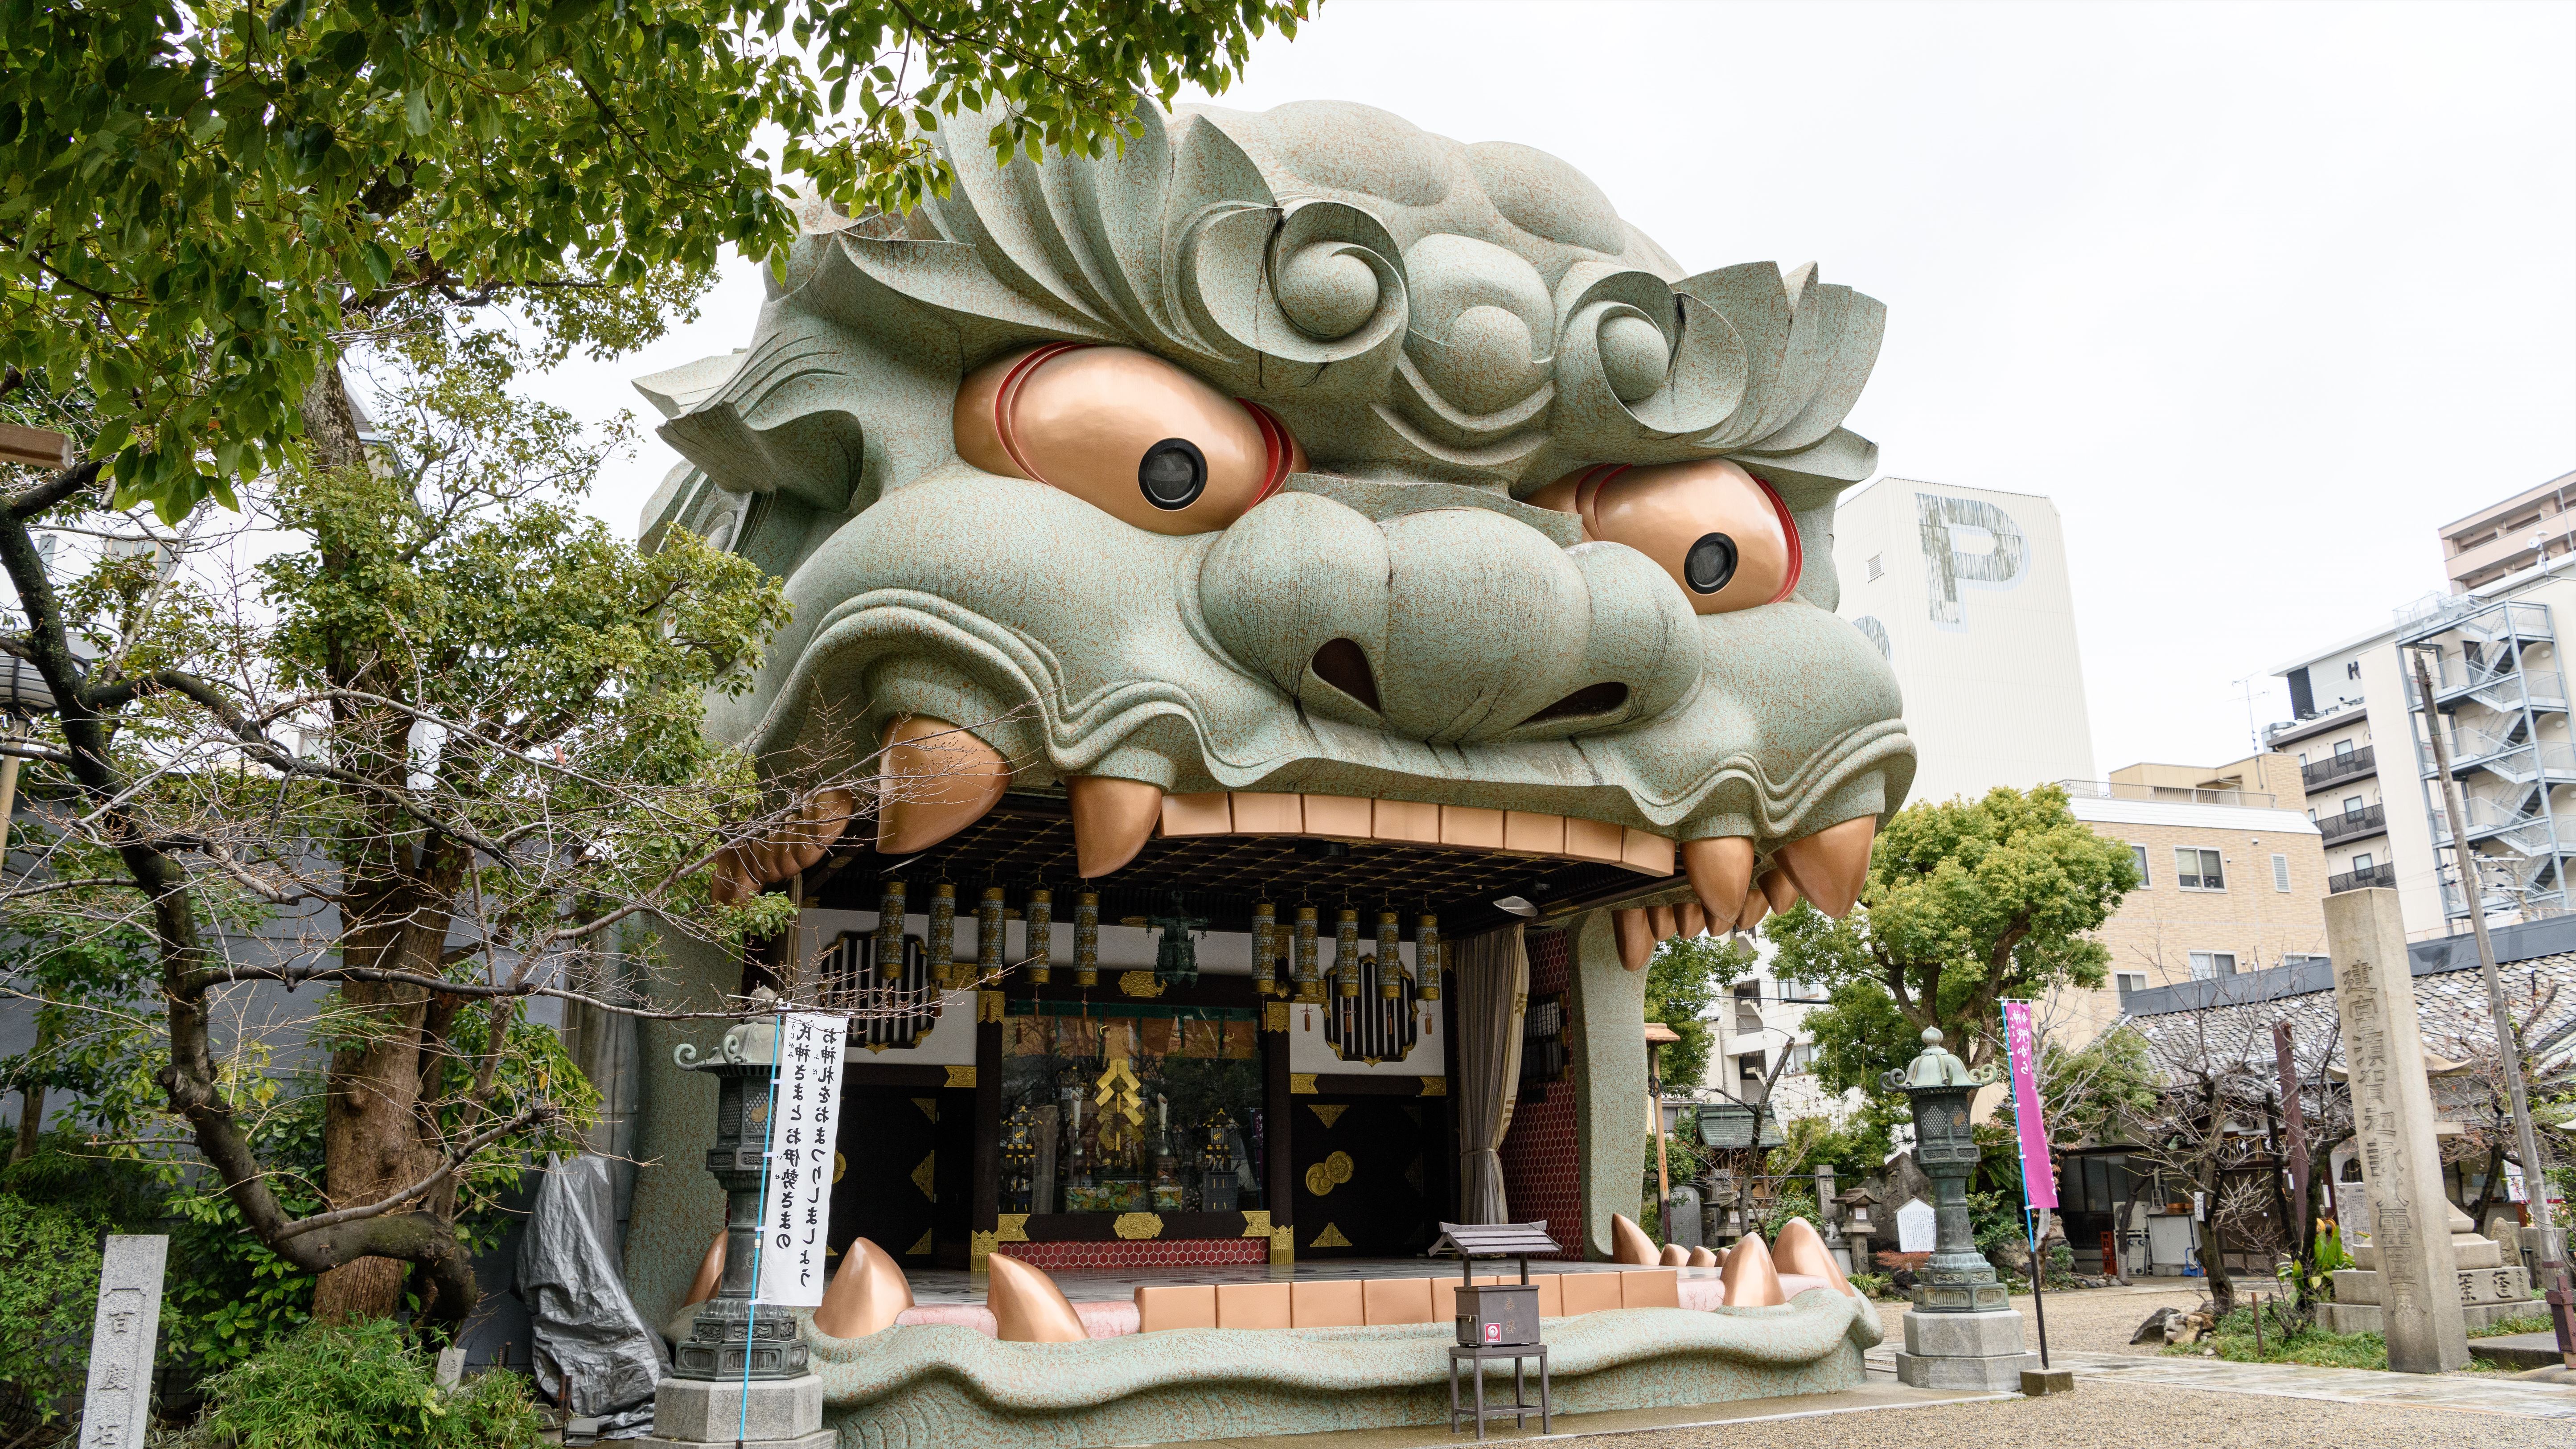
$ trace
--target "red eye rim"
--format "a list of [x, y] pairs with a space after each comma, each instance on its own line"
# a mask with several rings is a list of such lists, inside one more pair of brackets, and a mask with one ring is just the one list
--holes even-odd
[[[1747, 476], [1760, 487], [1783, 528], [1787, 555], [1787, 565], [1782, 586], [1767, 603], [1778, 603], [1790, 597], [1798, 587], [1803, 571], [1803, 551], [1799, 533], [1790, 511], [1772, 484], [1747, 470]], [[1588, 537], [1601, 538], [1594, 510], [1599, 488], [1635, 465], [1603, 464], [1588, 470], [1578, 482], [1574, 491], [1575, 509]]]
[[[1060, 342], [1037, 347], [1015, 363], [995, 390], [993, 408], [994, 434], [1005, 454], [1029, 480], [1056, 487], [1037, 470], [1020, 448], [1010, 419], [1019, 389], [1043, 364], [1070, 353], [1100, 345], [1080, 342]], [[1291, 437], [1284, 425], [1266, 407], [1237, 396], [1235, 402], [1247, 411], [1262, 435], [1266, 458], [1264, 480], [1246, 511], [1273, 496], [1285, 482], [1291, 459]]]
[[1236, 401], [1250, 414], [1262, 432], [1267, 458], [1264, 482], [1245, 511], [1258, 506], [1278, 491], [1287, 476], [1290, 457], [1290, 436], [1284, 426], [1266, 407], [1238, 397]]

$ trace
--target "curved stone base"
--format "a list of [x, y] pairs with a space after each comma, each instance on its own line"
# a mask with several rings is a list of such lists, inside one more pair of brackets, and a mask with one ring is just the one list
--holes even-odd
[[[1445, 1423], [1449, 1410], [1447, 1349], [1456, 1339], [1447, 1324], [1398, 1327], [1260, 1331], [1186, 1330], [1066, 1344], [1003, 1343], [957, 1327], [898, 1327], [857, 1341], [812, 1336], [814, 1368], [825, 1384], [826, 1422], [838, 1428], [844, 1449], [1053, 1449]], [[1862, 1352], [1881, 1340], [1874, 1310], [1843, 1293], [1818, 1288], [1779, 1308], [1703, 1311], [1675, 1309], [1610, 1310], [1545, 1322], [1554, 1402], [1559, 1413], [1580, 1413], [1837, 1391], [1862, 1384]]]

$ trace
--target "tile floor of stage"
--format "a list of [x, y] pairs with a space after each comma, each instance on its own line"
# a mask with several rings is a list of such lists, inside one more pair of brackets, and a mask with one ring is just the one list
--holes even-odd
[[[1287, 1265], [1223, 1265], [1145, 1269], [1063, 1271], [1049, 1274], [1068, 1298], [1076, 1303], [1131, 1299], [1137, 1287], [1446, 1276], [1457, 1277], [1462, 1270], [1456, 1259], [1336, 1259]], [[956, 1270], [906, 1269], [906, 1279], [916, 1304], [981, 1304], [986, 1300], [987, 1276]], [[1636, 1266], [1626, 1264], [1532, 1259], [1531, 1275], [1624, 1271]], [[1509, 1259], [1476, 1261], [1476, 1276], [1517, 1276], [1516, 1263]], [[1677, 1269], [1684, 1278], [1718, 1278], [1717, 1268]]]

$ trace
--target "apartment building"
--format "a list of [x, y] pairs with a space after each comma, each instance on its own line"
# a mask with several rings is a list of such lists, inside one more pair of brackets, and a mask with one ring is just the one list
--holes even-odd
[[1769, 973], [1772, 948], [1767, 941], [1758, 944], [1763, 958], [1753, 974], [1732, 984], [1711, 1021], [1717, 1036], [1704, 1084], [1748, 1104], [1766, 1101], [1764, 1082], [1784, 1052], [1788, 1058], [1766, 1095], [1776, 1119], [1783, 1121], [1819, 1115], [1840, 1115], [1858, 1106], [1859, 1093], [1826, 1093], [1814, 1074], [1815, 1042], [1805, 1025], [1807, 1015], [1828, 1001], [1823, 987], [1782, 981]]
[[2576, 515], [2569, 514], [2570, 501], [2576, 501], [2576, 472], [2571, 472], [2442, 527], [2440, 534], [2445, 570], [2453, 593], [2467, 593], [2576, 550]]
[[[2466, 931], [2471, 897], [2458, 877], [2452, 823], [2440, 797], [2431, 742], [2438, 729], [2465, 797], [2462, 828], [2476, 856], [2474, 888], [2491, 921], [2501, 923], [2557, 914], [2568, 909], [2567, 872], [2576, 862], [2576, 749], [2556, 631], [2576, 622], [2576, 568], [2553, 543], [2545, 557], [2526, 537], [2523, 568], [2398, 608], [2387, 627], [2282, 667], [2295, 717], [2265, 730], [2266, 744], [2300, 761], [2304, 811], [2314, 817], [2327, 844], [2330, 892], [2380, 885], [2398, 889], [2409, 935], [2418, 939]], [[2555, 499], [2552, 489], [2576, 490], [2576, 473], [2476, 516], [2526, 522], [2533, 499]], [[2420, 654], [2432, 679], [2430, 702], [2420, 697], [2412, 665]], [[2453, 577], [2486, 577], [2487, 566], [2473, 560]], [[2481, 536], [2454, 524], [2443, 541]]]
[[1920, 754], [1914, 801], [1974, 797], [1999, 784], [2024, 789], [2043, 780], [2095, 775], [2062, 525], [2053, 503], [2046, 497], [1884, 477], [1842, 499], [1835, 514], [1832, 551], [1842, 586], [1839, 612], [1886, 654], [1900, 683], [1906, 724]]
[[2117, 770], [2108, 781], [2063, 781], [2072, 812], [2099, 835], [2128, 845], [2142, 880], [2097, 935], [2110, 950], [2109, 976], [2101, 990], [2061, 992], [2044, 1006], [2049, 1026], [2070, 1047], [2092, 1038], [2118, 1018], [2129, 994], [2188, 980], [2209, 980], [2326, 957], [2322, 903], [2328, 888], [2321, 828], [2299, 808], [2299, 770], [2293, 756], [2268, 752], [2215, 768], [2145, 763]]

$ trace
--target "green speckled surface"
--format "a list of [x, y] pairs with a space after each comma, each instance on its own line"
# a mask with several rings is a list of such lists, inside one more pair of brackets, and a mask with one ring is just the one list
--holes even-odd
[[1645, 1128], [1646, 1061], [1641, 1029], [1646, 971], [1626, 971], [1619, 957], [1609, 910], [1584, 912], [1569, 929], [1571, 977], [1570, 1072], [1575, 1085], [1580, 1199], [1583, 1213], [1583, 1256], [1594, 1261], [1611, 1259], [1611, 1218], [1613, 1213], [1641, 1219], [1640, 1156]]
[[[1194, 1330], [1057, 1344], [1002, 1343], [960, 1327], [903, 1327], [853, 1341], [808, 1334], [826, 1391], [826, 1422], [838, 1428], [844, 1449], [1055, 1449], [1442, 1423], [1448, 1413], [1447, 1325], [1245, 1332]], [[1862, 1383], [1862, 1354], [1882, 1337], [1875, 1312], [1843, 1294], [1818, 1288], [1779, 1308], [1702, 1312], [1663, 1308], [1608, 1311], [1546, 1322], [1554, 1403], [1567, 1414], [1844, 1390]]]

